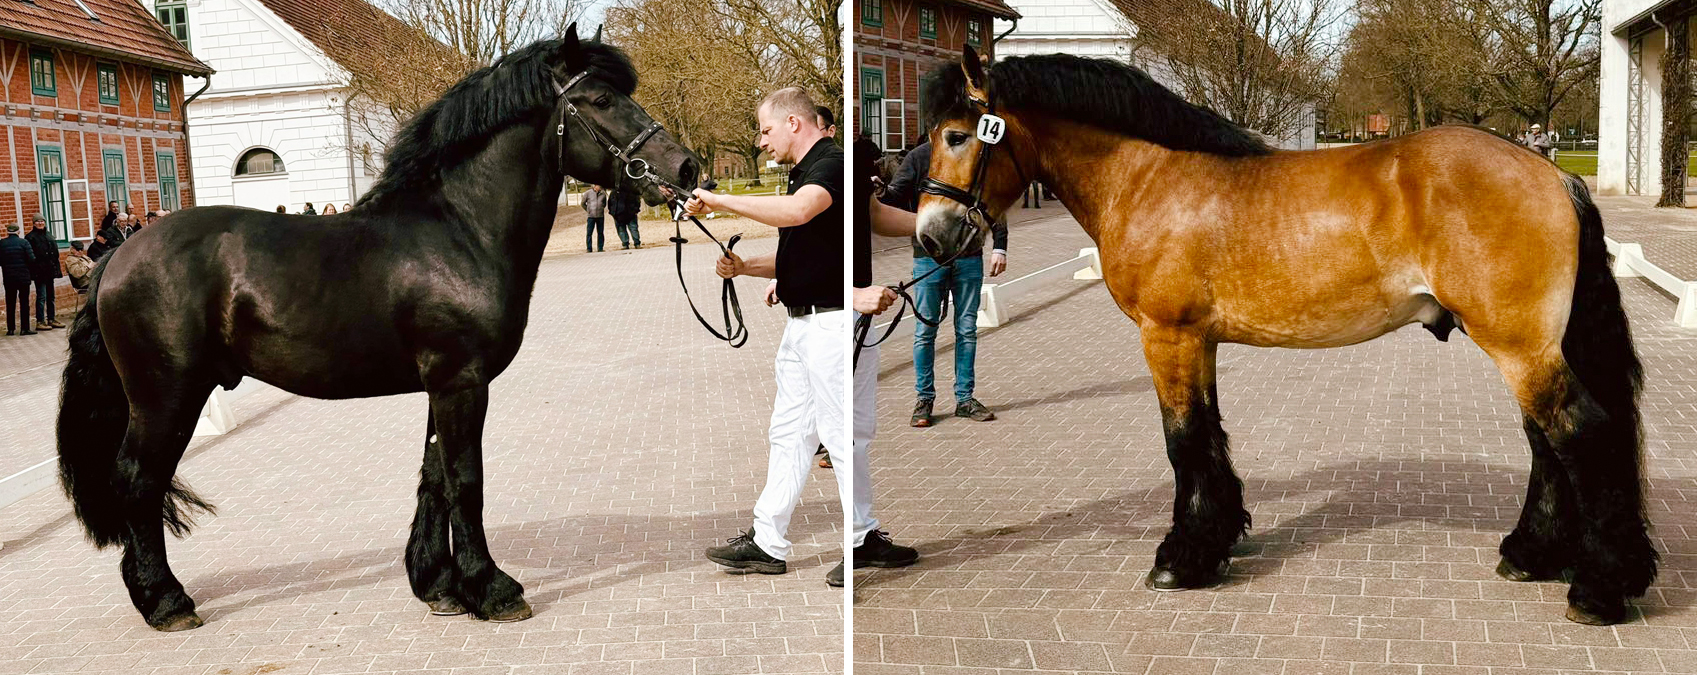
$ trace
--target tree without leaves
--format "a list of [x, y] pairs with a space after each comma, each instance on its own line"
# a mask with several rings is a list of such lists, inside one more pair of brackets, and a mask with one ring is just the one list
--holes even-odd
[[1122, 13], [1139, 28], [1135, 40], [1137, 51], [1155, 60], [1174, 80], [1179, 93], [1193, 102], [1208, 107], [1244, 126], [1275, 137], [1285, 137], [1301, 129], [1313, 108], [1331, 90], [1330, 73], [1336, 50], [1332, 34], [1341, 14], [1329, 0], [1113, 0]]
[[1497, 102], [1529, 123], [1551, 124], [1551, 112], [1576, 88], [1596, 79], [1599, 65], [1600, 0], [1455, 0], [1459, 8], [1449, 29], [1470, 36], [1486, 53], [1479, 63], [1487, 75]]

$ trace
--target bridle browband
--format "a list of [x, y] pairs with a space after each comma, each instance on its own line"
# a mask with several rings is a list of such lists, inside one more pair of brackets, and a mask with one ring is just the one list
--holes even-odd
[[[566, 148], [566, 116], [576, 120], [597, 144], [620, 162], [624, 176], [633, 181], [642, 181], [669, 190], [672, 196], [666, 202], [672, 209], [675, 232], [670, 241], [674, 244], [678, 280], [695, 318], [716, 338], [737, 349], [746, 344], [749, 334], [741, 311], [739, 299], [731, 279], [722, 279], [721, 306], [723, 321], [723, 333], [710, 325], [694, 304], [682, 272], [683, 245], [689, 241], [681, 236], [681, 220], [687, 217], [699, 230], [719, 247], [724, 257], [729, 258], [732, 249], [741, 239], [741, 233], [732, 236], [725, 242], [720, 242], [696, 217], [684, 215], [683, 205], [693, 191], [673, 184], [654, 173], [647, 161], [633, 156], [645, 143], [664, 128], [658, 121], [654, 121], [622, 148], [601, 135], [583, 116], [567, 96], [573, 87], [590, 75], [591, 71], [587, 69], [574, 76], [558, 89], [557, 99], [561, 105], [561, 119], [556, 128], [558, 143], [557, 166], [564, 170]], [[641, 171], [633, 171], [639, 164]]]

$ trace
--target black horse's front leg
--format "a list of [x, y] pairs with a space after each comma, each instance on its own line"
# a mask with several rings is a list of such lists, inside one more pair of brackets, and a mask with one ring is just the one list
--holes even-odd
[[533, 612], [522, 596], [523, 588], [518, 582], [497, 567], [489, 551], [482, 519], [483, 497], [483, 476], [481, 458], [481, 440], [488, 403], [488, 389], [485, 384], [459, 390], [430, 393], [431, 409], [441, 448], [444, 470], [443, 491], [448, 507], [454, 558], [458, 574], [458, 597], [467, 609], [479, 619], [502, 622], [529, 619]]
[[451, 552], [450, 506], [445, 494], [445, 468], [441, 440], [437, 434], [433, 415], [428, 415], [426, 441], [417, 496], [417, 506], [407, 547], [405, 562], [410, 584], [415, 596], [428, 605], [432, 614], [446, 616], [463, 614], [468, 611], [458, 598], [458, 569]]
[[1231, 549], [1250, 525], [1250, 516], [1243, 506], [1242, 484], [1231, 467], [1227, 436], [1222, 427], [1214, 385], [1215, 344], [1206, 341], [1198, 331], [1146, 326], [1143, 335], [1145, 351], [1161, 404], [1167, 453], [1175, 475], [1173, 526], [1157, 549], [1155, 565], [1144, 582], [1152, 589], [1163, 591], [1208, 587], [1221, 582]]

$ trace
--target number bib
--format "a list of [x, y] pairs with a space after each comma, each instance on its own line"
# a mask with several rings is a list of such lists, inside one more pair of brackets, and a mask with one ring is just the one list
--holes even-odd
[[980, 117], [977, 129], [977, 138], [987, 144], [997, 144], [1003, 138], [1006, 128], [1005, 121], [998, 116], [991, 114], [984, 114]]

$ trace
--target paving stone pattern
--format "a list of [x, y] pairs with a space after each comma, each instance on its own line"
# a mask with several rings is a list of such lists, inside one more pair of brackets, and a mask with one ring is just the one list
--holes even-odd
[[[94, 551], [74, 524], [63, 496], [47, 490], [0, 512], [0, 672], [220, 675], [430, 672], [460, 675], [713, 674], [842, 672], [844, 592], [827, 587], [822, 577], [840, 558], [842, 513], [828, 469], [815, 470], [791, 530], [798, 547], [787, 576], [735, 576], [702, 558], [700, 551], [746, 529], [766, 468], [765, 430], [774, 391], [770, 366], [783, 322], [781, 311], [748, 303], [752, 341], [739, 351], [715, 342], [696, 324], [675, 284], [671, 250], [655, 249], [544, 261], [523, 352], [494, 386], [486, 436], [486, 521], [495, 558], [525, 585], [537, 617], [517, 624], [492, 625], [461, 617], [430, 617], [408, 591], [401, 556], [411, 516], [427, 405], [422, 395], [337, 402], [300, 398], [272, 389], [240, 400], [244, 423], [228, 436], [195, 440], [179, 474], [221, 508], [189, 537], [169, 544], [175, 571], [198, 603], [207, 626], [186, 633], [157, 634], [134, 613], [118, 575], [118, 551]], [[717, 293], [710, 247], [692, 245], [686, 253], [692, 287], [710, 301]], [[52, 457], [50, 427], [7, 432], [34, 457]], [[758, 298], [762, 279], [739, 282], [743, 298]], [[773, 250], [775, 238], [745, 242], [750, 254]], [[57, 382], [47, 382], [41, 405], [50, 409]]]
[[[1353, 348], [1300, 351], [1221, 346], [1219, 395], [1254, 523], [1223, 589], [1166, 594], [1147, 591], [1140, 582], [1170, 521], [1172, 487], [1155, 398], [1134, 325], [1118, 311], [1100, 282], [1061, 282], [1013, 304], [1014, 321], [978, 337], [978, 396], [1002, 417], [988, 424], [948, 418], [923, 431], [906, 426], [913, 399], [911, 355], [904, 340], [883, 350], [878, 439], [872, 454], [879, 517], [898, 541], [919, 546], [926, 558], [910, 569], [865, 571], [856, 579], [854, 665], [856, 675], [979, 675], [1021, 673], [1524, 675], [1582, 672], [1697, 673], [1697, 392], [1697, 332], [1670, 326], [1673, 302], [1640, 279], [1622, 283], [1646, 375], [1649, 508], [1664, 565], [1659, 579], [1628, 624], [1606, 628], [1578, 626], [1562, 619], [1566, 586], [1554, 583], [1514, 584], [1495, 577], [1496, 546], [1517, 518], [1530, 459], [1515, 407], [1492, 363], [1463, 335], [1441, 344], [1415, 325]], [[1058, 209], [1015, 212], [1010, 275], [1016, 276], [1076, 254], [1090, 240]], [[1697, 270], [1697, 238], [1643, 239], [1647, 256], [1670, 269]], [[1677, 230], [1643, 209], [1627, 215], [1611, 200], [1604, 207], [1611, 234]], [[895, 249], [876, 259], [879, 281], [907, 277], [907, 252]], [[948, 392], [952, 378], [949, 330], [942, 331], [937, 388]]]

